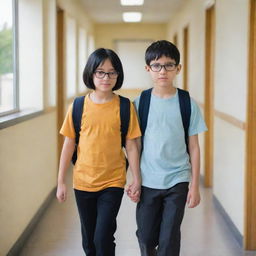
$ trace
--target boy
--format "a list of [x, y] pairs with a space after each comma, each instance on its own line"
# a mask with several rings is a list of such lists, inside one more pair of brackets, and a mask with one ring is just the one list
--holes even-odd
[[[180, 54], [176, 46], [166, 40], [162, 40], [153, 43], [147, 48], [145, 56], [146, 64], [146, 69], [150, 74], [152, 78], [154, 86], [151, 92], [150, 105], [147, 120], [146, 130], [142, 138], [141, 170], [142, 178], [142, 185], [140, 201], [137, 206], [136, 212], [137, 228], [137, 235], [142, 256], [178, 256], [180, 252], [180, 228], [184, 213], [185, 204], [187, 202], [189, 209], [197, 206], [200, 202], [199, 184], [200, 166], [200, 152], [198, 140], [198, 134], [207, 130], [207, 129], [198, 107], [192, 99], [189, 104], [191, 110], [187, 143], [184, 134], [182, 115], [180, 108], [178, 93], [178, 89], [174, 87], [173, 83], [176, 76], [181, 71], [180, 58]], [[139, 105], [143, 103], [140, 101], [141, 96], [135, 100], [136, 110], [140, 112]]]

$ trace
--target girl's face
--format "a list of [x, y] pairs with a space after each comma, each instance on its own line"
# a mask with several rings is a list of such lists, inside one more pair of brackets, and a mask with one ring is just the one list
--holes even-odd
[[101, 63], [96, 69], [93, 76], [93, 80], [95, 87], [95, 91], [108, 92], [112, 91], [112, 90], [115, 85], [117, 81], [118, 74], [116, 70], [114, 68], [110, 60], [108, 59], [107, 59]]

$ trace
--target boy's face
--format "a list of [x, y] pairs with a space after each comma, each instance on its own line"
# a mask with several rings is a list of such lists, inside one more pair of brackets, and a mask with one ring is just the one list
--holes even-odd
[[160, 59], [150, 61], [150, 65], [145, 66], [146, 69], [150, 74], [152, 78], [153, 82], [155, 86], [166, 87], [173, 86], [173, 81], [178, 73], [180, 72], [181, 66], [180, 64], [176, 66], [176, 63], [174, 59], [173, 59], [169, 57], [163, 56], [159, 58]]

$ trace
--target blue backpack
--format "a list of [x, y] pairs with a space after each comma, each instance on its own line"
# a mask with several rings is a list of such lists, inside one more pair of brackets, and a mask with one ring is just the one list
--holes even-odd
[[[85, 96], [75, 98], [73, 104], [72, 116], [74, 128], [76, 136], [75, 141], [75, 149], [72, 158], [72, 163], [75, 165], [77, 158], [77, 147], [79, 143], [80, 134], [81, 126], [81, 122], [83, 110]], [[120, 129], [121, 133], [121, 147], [125, 147], [126, 141], [126, 136], [128, 131], [130, 119], [130, 101], [129, 99], [119, 95], [120, 99], [120, 115], [121, 125]], [[127, 159], [126, 162], [127, 164]]]
[[[184, 129], [185, 137], [185, 141], [188, 154], [189, 153], [188, 146], [188, 131], [190, 122], [191, 110], [191, 104], [189, 92], [178, 88], [178, 93], [180, 109]], [[138, 111], [139, 115], [141, 131], [142, 135], [142, 148], [143, 146], [143, 141], [145, 132], [147, 125], [148, 116], [150, 104], [152, 88], [151, 88], [147, 90], [146, 90], [141, 93]]]

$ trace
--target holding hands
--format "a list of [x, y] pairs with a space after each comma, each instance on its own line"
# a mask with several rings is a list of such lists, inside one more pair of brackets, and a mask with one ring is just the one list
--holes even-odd
[[139, 183], [134, 182], [128, 186], [126, 190], [127, 195], [128, 195], [133, 202], [138, 203], [140, 199], [141, 189], [141, 184]]

